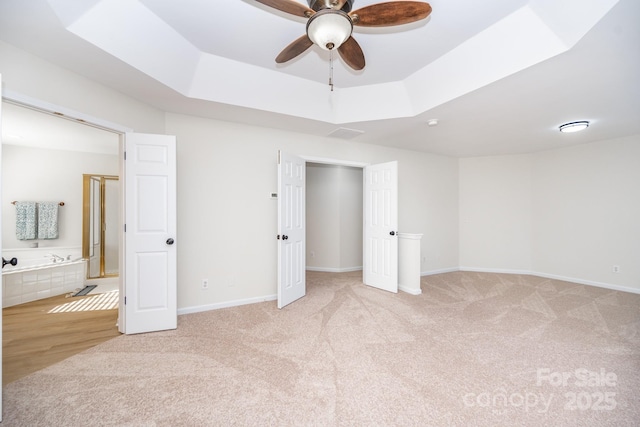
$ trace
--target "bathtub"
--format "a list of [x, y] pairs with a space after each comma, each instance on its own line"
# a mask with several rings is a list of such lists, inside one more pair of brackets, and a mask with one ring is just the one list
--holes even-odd
[[[3, 307], [7, 307], [67, 293], [83, 287], [86, 280], [86, 261], [81, 258], [81, 248], [53, 248], [23, 249], [3, 250], [3, 257], [7, 260], [16, 257], [19, 263], [15, 266], [8, 264], [2, 269], [2, 285]], [[54, 253], [58, 258], [53, 258]]]

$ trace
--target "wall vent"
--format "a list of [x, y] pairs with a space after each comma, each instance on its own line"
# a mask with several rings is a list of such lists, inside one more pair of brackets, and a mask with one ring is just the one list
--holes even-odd
[[327, 136], [335, 138], [344, 139], [352, 139], [364, 133], [362, 130], [352, 129], [341, 127], [329, 133]]

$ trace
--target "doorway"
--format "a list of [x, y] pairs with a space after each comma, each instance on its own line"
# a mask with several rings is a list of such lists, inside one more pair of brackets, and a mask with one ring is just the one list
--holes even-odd
[[[114, 277], [118, 275], [119, 257], [118, 227], [119, 219], [119, 188], [118, 176], [120, 172], [119, 155], [120, 135], [88, 125], [83, 121], [71, 120], [25, 105], [3, 100], [3, 134], [2, 199], [46, 201], [54, 199], [64, 201], [65, 206], [58, 218], [58, 238], [48, 240], [17, 240], [12, 219], [16, 216], [12, 206], [2, 206], [3, 220], [2, 246], [4, 251], [14, 250], [24, 253], [25, 258], [38, 258], [50, 254], [73, 259], [92, 259], [85, 278]], [[89, 173], [95, 177], [93, 186], [87, 186], [85, 180]], [[87, 213], [100, 223], [88, 224]], [[92, 248], [84, 248], [87, 237], [91, 238]], [[86, 232], [85, 228], [92, 225], [96, 226], [91, 234]]]
[[[165, 326], [177, 324], [177, 299], [176, 248], [175, 241], [177, 225], [176, 216], [176, 137], [171, 135], [134, 133], [132, 129], [72, 110], [16, 94], [3, 98], [4, 102], [41, 113], [43, 117], [61, 117], [73, 125], [82, 124], [79, 128], [98, 130], [101, 134], [108, 135], [117, 141], [115, 157], [118, 170], [110, 175], [120, 175], [121, 197], [118, 216], [120, 273], [116, 281], [118, 291], [118, 328], [120, 332], [129, 334], [156, 331], [176, 328]], [[139, 258], [144, 258], [145, 244], [149, 240], [132, 238], [140, 228], [143, 232], [152, 231], [153, 240], [149, 241], [157, 247], [152, 251], [154, 256], [145, 258], [146, 263], [138, 263]], [[157, 273], [161, 271], [151, 265], [159, 262], [163, 253], [168, 266], [165, 276]], [[83, 222], [80, 218], [67, 227], [75, 229]], [[126, 233], [125, 223], [134, 224], [133, 232]], [[164, 227], [158, 227], [158, 218], [165, 218]], [[81, 147], [92, 139], [86, 138], [82, 141], [77, 141]], [[101, 168], [87, 167], [86, 170], [101, 172]], [[125, 297], [125, 289], [129, 296], [136, 296], [133, 301]], [[82, 206], [82, 201], [73, 200], [75, 206]], [[74, 210], [81, 218], [82, 208]], [[125, 161], [126, 154], [125, 147], [131, 151]], [[75, 241], [77, 246], [82, 240], [79, 236]], [[154, 173], [140, 171], [152, 168]], [[157, 286], [164, 286], [163, 291], [158, 292]], [[163, 208], [162, 215], [158, 215], [158, 208]], [[65, 167], [59, 167], [58, 171], [66, 171]], [[64, 162], [51, 162], [58, 165]]]
[[306, 167], [306, 269], [310, 271], [340, 272], [362, 271], [363, 235], [363, 168], [357, 167], [307, 162]]
[[[278, 151], [278, 240], [278, 269], [277, 292], [278, 308], [282, 308], [306, 295], [305, 275], [307, 260], [306, 253], [306, 175], [307, 163], [330, 164], [362, 168], [363, 217], [362, 238], [362, 278], [364, 284], [397, 294], [398, 285], [398, 161], [393, 161], [371, 165], [345, 161], [335, 161], [331, 159], [314, 158]], [[331, 239], [339, 236], [340, 230], [336, 226], [328, 233]]]
[[[83, 124], [77, 120], [68, 120], [31, 106], [9, 100], [2, 100], [2, 200], [59, 200], [65, 203], [59, 214], [59, 235], [57, 239], [45, 240], [17, 240], [15, 230], [15, 207], [8, 202], [2, 205], [2, 247], [4, 251], [18, 250], [25, 254], [30, 251], [35, 260], [51, 254], [81, 258], [82, 254], [82, 208], [83, 204], [82, 173], [96, 172], [100, 175], [117, 177], [119, 173], [119, 134]], [[65, 298], [69, 290], [55, 292], [52, 280], [51, 294], [49, 298], [27, 302], [3, 309], [3, 313], [19, 320], [21, 312], [41, 313], [42, 320], [32, 318], [2, 335], [9, 349], [5, 347], [3, 361], [15, 375], [22, 375], [56, 361], [50, 357], [38, 356], [50, 354], [45, 350], [52, 347], [69, 349], [68, 356], [83, 349], [83, 345], [119, 335], [117, 327], [117, 295], [115, 301], [99, 287], [88, 295], [75, 298]], [[73, 337], [60, 338], [62, 334], [52, 333], [54, 327], [61, 331], [69, 330], [69, 323], [87, 329]], [[99, 306], [90, 304], [95, 298], [107, 303]], [[25, 353], [21, 343], [34, 354]]]

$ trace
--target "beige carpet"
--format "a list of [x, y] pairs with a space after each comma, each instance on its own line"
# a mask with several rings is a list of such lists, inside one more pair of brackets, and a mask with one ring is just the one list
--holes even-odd
[[307, 297], [280, 311], [273, 302], [180, 316], [178, 330], [133, 336], [121, 336], [6, 386], [4, 396], [4, 426], [210, 426], [368, 425], [391, 426], [494, 425], [640, 426], [640, 295], [625, 293], [529, 276], [479, 273], [450, 273], [422, 278], [423, 295], [391, 294], [361, 285], [360, 273], [334, 274], [309, 272]]

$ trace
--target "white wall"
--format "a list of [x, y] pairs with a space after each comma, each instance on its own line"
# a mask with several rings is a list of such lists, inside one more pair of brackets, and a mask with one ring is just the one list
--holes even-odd
[[321, 164], [307, 163], [306, 174], [306, 213], [307, 225], [306, 256], [307, 268], [322, 271], [343, 271], [362, 268], [363, 188], [362, 168], [358, 168]]
[[[460, 264], [462, 269], [529, 272], [544, 276], [638, 292], [640, 288], [640, 136], [630, 137], [575, 146], [526, 155], [500, 156], [460, 159]], [[620, 267], [620, 273], [612, 273], [613, 264]]]
[[340, 240], [339, 236], [340, 222], [339, 177], [337, 166], [307, 163], [306, 172], [306, 262], [307, 268], [315, 270], [338, 270], [340, 266]]
[[339, 167], [338, 172], [339, 176], [340, 224], [339, 234], [340, 238], [340, 269], [355, 269], [362, 268], [363, 238], [363, 172], [362, 168], [345, 167]]
[[460, 186], [459, 190], [460, 206], [460, 264], [462, 269], [486, 269], [510, 271], [531, 270], [531, 215], [532, 211], [531, 190], [531, 159], [529, 155], [460, 158]]
[[[29, 248], [33, 242], [38, 242], [40, 247], [82, 247], [83, 174], [90, 173], [112, 175], [118, 175], [118, 157], [113, 155], [85, 153], [8, 145], [4, 144], [2, 160], [2, 246], [4, 250], [19, 248]], [[17, 240], [15, 230], [16, 208], [10, 201], [61, 201], [66, 204], [59, 208], [59, 238], [48, 240]]]
[[15, 93], [66, 108], [133, 129], [137, 132], [148, 133], [164, 133], [164, 112], [145, 104], [66, 69], [54, 65], [0, 40], [0, 69], [2, 73], [4, 96]]
[[[178, 259], [179, 307], [185, 308], [270, 295], [276, 293], [277, 221], [277, 203], [268, 196], [277, 189], [277, 149], [304, 155], [367, 163], [378, 163], [393, 160], [399, 161], [399, 225], [401, 231], [425, 234], [422, 251], [429, 254], [428, 269], [435, 270], [456, 268], [458, 264], [458, 213], [457, 209], [458, 167], [457, 159], [352, 142], [167, 113], [167, 133], [177, 135], [178, 167]], [[209, 289], [203, 291], [199, 285], [204, 277], [209, 279]]]
[[[542, 152], [533, 155], [533, 270], [549, 275], [623, 287], [640, 291], [640, 135], [631, 137], [605, 141]], [[620, 265], [620, 273], [612, 273], [612, 265]]]
[[[407, 161], [399, 163], [399, 198], [400, 202], [399, 219], [399, 232], [423, 234], [421, 241], [421, 273], [427, 274], [455, 270], [459, 265], [459, 200], [458, 198], [459, 176], [458, 159], [408, 151], [403, 151], [401, 158]], [[406, 162], [414, 167], [405, 167]]]

